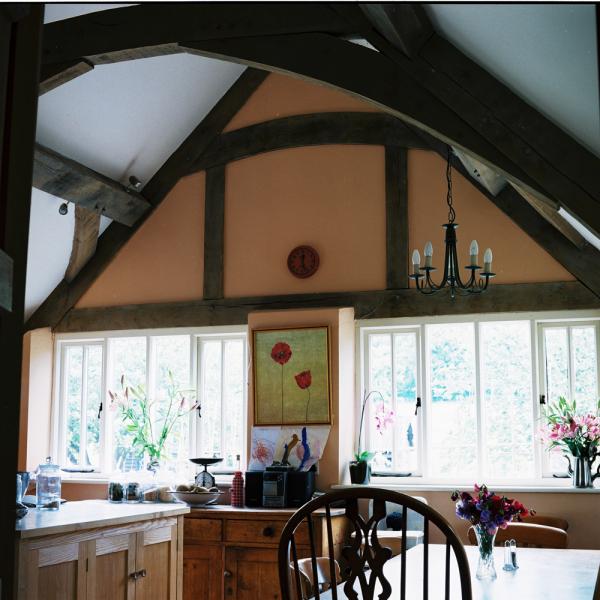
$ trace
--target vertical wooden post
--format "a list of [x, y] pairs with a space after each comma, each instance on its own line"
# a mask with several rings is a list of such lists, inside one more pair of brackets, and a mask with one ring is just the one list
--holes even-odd
[[0, 307], [0, 377], [3, 389], [0, 398], [0, 479], [3, 483], [0, 492], [0, 537], [2, 544], [0, 571], [2, 600], [13, 598], [15, 547], [15, 492], [18, 455], [25, 289], [30, 207], [37, 106], [43, 8], [43, 4], [4, 4], [0, 13], [0, 54], [2, 86], [6, 92], [5, 103], [0, 112], [2, 124], [0, 144], [1, 151], [0, 194], [0, 247], [12, 259], [13, 270], [10, 308]]
[[407, 149], [395, 146], [386, 146], [385, 151], [386, 218], [386, 289], [408, 288], [408, 199], [407, 176]]
[[222, 299], [224, 294], [223, 283], [224, 253], [224, 214], [225, 192], [225, 164], [210, 168], [206, 172], [205, 200], [204, 251], [204, 274], [203, 295], [204, 299]]

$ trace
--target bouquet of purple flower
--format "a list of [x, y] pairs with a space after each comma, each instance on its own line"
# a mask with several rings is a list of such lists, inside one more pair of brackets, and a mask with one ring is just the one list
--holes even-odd
[[498, 528], [505, 529], [512, 520], [520, 521], [524, 517], [535, 514], [533, 510], [529, 510], [516, 500], [501, 496], [489, 491], [486, 485], [480, 485], [474, 484], [475, 495], [465, 492], [454, 491], [451, 497], [456, 503], [456, 515], [460, 518], [471, 522], [475, 527], [479, 526], [492, 536], [496, 533]]

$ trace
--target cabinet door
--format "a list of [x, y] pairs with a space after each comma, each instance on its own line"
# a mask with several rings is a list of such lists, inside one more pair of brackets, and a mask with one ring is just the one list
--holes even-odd
[[86, 555], [87, 547], [85, 543], [70, 542], [72, 543], [61, 543], [38, 548], [30, 548], [23, 546], [20, 551], [19, 564], [18, 599], [23, 600], [76, 600], [80, 598], [86, 598]]
[[190, 545], [184, 546], [183, 575], [183, 600], [221, 600], [223, 596], [223, 576], [224, 572], [222, 552], [222, 546], [200, 545]]
[[[93, 600], [133, 600], [135, 596], [135, 580], [133, 575], [136, 570], [135, 559], [137, 537], [135, 533], [103, 537], [95, 541], [95, 560], [94, 569], [88, 573], [93, 579], [89, 584], [88, 588], [94, 590]], [[87, 600], [91, 600], [88, 594]]]
[[280, 600], [277, 554], [277, 548], [227, 548], [225, 552], [225, 599], [230, 600]]
[[135, 562], [138, 575], [135, 582], [135, 600], [178, 600], [181, 596], [182, 553], [178, 547], [178, 525], [163, 524], [158, 523], [157, 527], [137, 533]]

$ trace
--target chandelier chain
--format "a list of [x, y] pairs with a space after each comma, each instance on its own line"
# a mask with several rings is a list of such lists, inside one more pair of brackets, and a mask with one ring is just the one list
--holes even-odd
[[452, 190], [452, 172], [451, 161], [452, 151], [450, 146], [448, 146], [447, 159], [447, 167], [446, 171], [447, 185], [447, 202], [449, 210], [448, 213], [448, 223], [454, 223], [455, 219], [455, 211], [453, 207]]

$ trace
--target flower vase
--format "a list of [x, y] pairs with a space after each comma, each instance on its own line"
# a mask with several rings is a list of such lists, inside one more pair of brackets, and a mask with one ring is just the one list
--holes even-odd
[[349, 465], [351, 483], [355, 484], [359, 484], [368, 485], [370, 481], [370, 466], [367, 461], [362, 460], [358, 461], [351, 461]]
[[573, 455], [569, 456], [565, 455], [569, 461], [569, 473], [572, 478], [573, 487], [578, 488], [594, 488], [594, 480], [600, 476], [600, 463], [595, 474], [592, 471], [592, 466], [596, 457], [600, 455], [600, 454], [592, 453], [588, 456], [577, 456]]
[[495, 538], [497, 533], [497, 528], [492, 534], [484, 527], [477, 524], [474, 528], [477, 540], [479, 552], [479, 557], [476, 574], [477, 579], [482, 580], [494, 580], [497, 576], [494, 563], [493, 551]]

